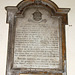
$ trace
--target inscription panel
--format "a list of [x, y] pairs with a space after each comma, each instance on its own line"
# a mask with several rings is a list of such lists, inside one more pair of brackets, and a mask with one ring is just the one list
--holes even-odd
[[23, 18], [17, 18], [16, 25], [15, 35], [14, 48], [14, 59], [13, 68], [43, 68], [58, 69], [61, 67], [62, 67], [62, 55], [60, 35], [60, 31], [59, 29], [60, 25], [59, 22], [60, 24], [59, 20], [60, 21], [58, 17], [51, 17], [51, 16], [48, 11], [44, 10], [46, 9], [37, 8], [39, 9], [33, 8], [32, 9], [28, 9], [25, 13], [25, 17]]

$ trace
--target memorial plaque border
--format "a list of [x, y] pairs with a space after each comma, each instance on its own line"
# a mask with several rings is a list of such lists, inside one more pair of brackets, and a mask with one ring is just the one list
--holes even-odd
[[[25, 73], [29, 74], [27, 73], [35, 73], [33, 74], [37, 73], [36, 74], [42, 73], [42, 74], [46, 72], [54, 75], [62, 75], [62, 74], [66, 75], [66, 51], [65, 36], [65, 25], [69, 24], [68, 23], [68, 18], [67, 13], [68, 13], [70, 9], [68, 8], [59, 8], [54, 2], [45, 0], [40, 0], [42, 1], [38, 0], [34, 0], [36, 1], [32, 0], [34, 1], [28, 0], [26, 1], [24, 0], [21, 2], [16, 6], [9, 6], [5, 8], [7, 11], [7, 21], [5, 22], [9, 23], [9, 30], [8, 45], [8, 51], [7, 56], [8, 54], [7, 59], [7, 68], [6, 75], [19, 75], [19, 73], [25, 74]], [[12, 65], [13, 59], [12, 61], [13, 57], [13, 53], [14, 45], [13, 47], [15, 32], [14, 28], [15, 26], [16, 18], [19, 17], [23, 17], [23, 14], [25, 10], [24, 8], [26, 8], [30, 6], [34, 6], [33, 5], [37, 6], [37, 5], [41, 6], [40, 5], [49, 9], [50, 9], [50, 11], [53, 17], [54, 16], [61, 17], [62, 22], [61, 26], [62, 30], [61, 28], [62, 34], [61, 33], [62, 37], [61, 40], [62, 38], [62, 64], [63, 62], [62, 66], [63, 66], [62, 70], [58, 70], [58, 72], [56, 69], [52, 70], [45, 69], [47, 70], [43, 69], [15, 69], [11, 68], [14, 66]]]

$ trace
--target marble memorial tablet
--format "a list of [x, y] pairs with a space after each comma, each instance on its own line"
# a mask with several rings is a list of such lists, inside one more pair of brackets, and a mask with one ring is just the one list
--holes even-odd
[[69, 12], [69, 8], [64, 9], [64, 8], [61, 9], [57, 7], [57, 5], [51, 1], [37, 0], [31, 1], [29, 0], [27, 1], [24, 0], [21, 2], [16, 6], [10, 6], [6, 7], [7, 12], [7, 23], [9, 23], [9, 36], [8, 41], [9, 39], [8, 45], [8, 49], [7, 64], [7, 68], [6, 75], [19, 75], [23, 74], [23, 75], [31, 73], [38, 74], [46, 72], [51, 74], [49, 75], [59, 75], [66, 74], [65, 68], [66, 66], [66, 58], [65, 41], [65, 26], [68, 22], [67, 21], [67, 13]]
[[[61, 39], [60, 33], [61, 31], [59, 29], [61, 20], [59, 19], [61, 18], [55, 17], [51, 17], [51, 15], [46, 10], [42, 9], [30, 8], [32, 9], [28, 9], [25, 13], [25, 17], [23, 18], [18, 18], [16, 22], [16, 29], [15, 36], [14, 51], [14, 60], [13, 67], [16, 68], [58, 68], [62, 67], [62, 60]], [[39, 17], [39, 12], [42, 15], [40, 20], [36, 20], [34, 18], [33, 12], [34, 14], [35, 12], [36, 18], [37, 19], [37, 18], [39, 19], [40, 15]]]
[[[61, 33], [60, 35], [61, 31], [59, 30], [60, 26], [60, 23], [61, 21], [59, 17], [51, 17], [51, 16], [48, 11], [47, 11], [44, 9], [39, 9], [41, 8], [35, 9], [37, 8], [33, 8], [29, 9], [26, 11], [24, 16], [26, 17], [22, 18], [17, 18], [16, 23], [15, 39], [14, 48], [14, 60], [13, 67], [16, 68], [58, 68], [62, 67], [62, 56], [61, 41]], [[36, 18], [37, 19], [34, 19], [34, 15], [32, 14], [35, 14]], [[38, 15], [41, 14], [41, 16]], [[41, 17], [41, 19], [38, 18]], [[40, 20], [37, 20], [38, 19]]]

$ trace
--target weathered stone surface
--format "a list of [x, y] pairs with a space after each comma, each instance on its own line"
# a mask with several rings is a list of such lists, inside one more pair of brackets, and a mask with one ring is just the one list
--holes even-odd
[[[59, 37], [60, 37], [60, 32], [59, 28], [60, 24], [59, 24], [60, 22], [58, 21], [60, 21], [58, 17], [51, 17], [51, 16], [48, 11], [44, 10], [46, 9], [41, 9], [39, 8], [38, 10], [41, 14], [42, 12], [42, 19], [38, 21], [34, 20], [34, 18], [32, 17], [34, 17], [33, 13], [38, 9], [35, 8], [31, 8], [33, 9], [28, 9], [25, 13], [25, 17], [23, 18], [18, 18], [16, 22], [16, 31], [15, 36], [14, 51], [14, 62], [13, 67], [16, 68], [49, 68], [53, 69], [57, 68], [56, 69], [60, 67], [61, 66], [63, 66], [59, 64], [62, 62], [62, 53], [59, 52], [63, 50], [60, 49], [61, 46], [60, 41], [61, 41]], [[40, 17], [38, 16], [36, 16], [40, 13], [35, 14], [36, 17]], [[60, 60], [61, 58], [61, 62]]]

